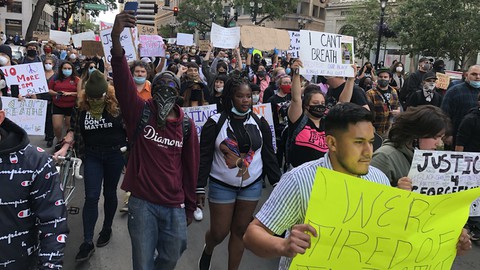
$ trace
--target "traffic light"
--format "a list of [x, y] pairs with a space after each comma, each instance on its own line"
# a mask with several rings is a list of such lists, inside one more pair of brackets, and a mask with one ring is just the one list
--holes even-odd
[[170, 5], [170, 0], [164, 0], [164, 5], [165, 7], [169, 7]]
[[178, 7], [174, 7], [173, 10], [173, 14], [175, 17], [178, 16], [178, 11], [179, 11]]

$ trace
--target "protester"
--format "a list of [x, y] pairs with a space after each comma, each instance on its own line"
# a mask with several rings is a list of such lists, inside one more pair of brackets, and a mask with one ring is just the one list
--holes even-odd
[[201, 135], [201, 155], [198, 187], [205, 188], [208, 179], [208, 195], [210, 214], [210, 227], [205, 236], [205, 246], [199, 262], [199, 270], [209, 270], [214, 248], [224, 240], [230, 232], [228, 269], [238, 269], [244, 249], [242, 238], [252, 216], [262, 192], [262, 174], [265, 173], [273, 186], [281, 176], [272, 144], [271, 131], [268, 124], [264, 118], [260, 120], [252, 111], [251, 89], [248, 82], [234, 78], [230, 78], [225, 85], [224, 101], [225, 111], [209, 118], [203, 128]]
[[409, 75], [400, 92], [399, 97], [404, 110], [405, 110], [407, 106], [407, 102], [412, 94], [416, 92], [419, 89], [421, 89], [421, 85], [424, 74], [429, 71], [432, 67], [432, 65], [428, 58], [423, 57], [419, 59], [417, 71]]
[[260, 87], [258, 85], [251, 83], [249, 85], [252, 90], [252, 103], [253, 105], [257, 105], [260, 104]]
[[[47, 141], [47, 149], [53, 146], [54, 133], [52, 119], [52, 97], [49, 92], [45, 93], [37, 94], [38, 99], [46, 100], [47, 102], [45, 125], [45, 141]], [[46, 78], [47, 86], [50, 81], [55, 79], [56, 73], [54, 70], [55, 62], [53, 58], [46, 56], [43, 61], [44, 65], [44, 70]]]
[[167, 72], [157, 74], [152, 83], [152, 99], [144, 101], [136, 93], [136, 86], [128, 66], [120, 40], [121, 34], [125, 27], [135, 27], [136, 20], [133, 11], [124, 11], [117, 15], [111, 32], [113, 79], [117, 98], [121, 108], [131, 148], [126, 172], [122, 186], [124, 190], [130, 191], [128, 227], [132, 245], [133, 269], [174, 269], [187, 244], [187, 224], [191, 224], [196, 204], [196, 189], [198, 174], [199, 146], [197, 132], [192, 120], [187, 118], [181, 108], [175, 104], [180, 88], [180, 81], [174, 74]]
[[36, 41], [32, 41], [28, 43], [27, 44], [26, 48], [27, 52], [26, 56], [25, 56], [20, 59], [18, 63], [20, 64], [24, 64], [38, 62], [42, 62], [42, 60], [40, 59], [38, 51], [39, 51], [39, 46], [37, 42]]
[[53, 49], [51, 45], [49, 44], [45, 44], [43, 48], [44, 54], [43, 53], [40, 57], [43, 63], [44, 61], [45, 63], [45, 59], [48, 57], [52, 58], [54, 64], [53, 69], [56, 71], [58, 67], [59, 61], [58, 57], [54, 54], [53, 53]]
[[378, 67], [373, 67], [371, 62], [366, 62], [362, 68], [358, 71], [358, 73], [357, 77], [359, 80], [365, 77], [369, 77], [374, 81], [378, 80], [374, 69]]
[[29, 269], [62, 269], [65, 244], [68, 232], [67, 221], [67, 214], [60, 182], [53, 160], [43, 149], [33, 146], [29, 142], [28, 136], [25, 131], [6, 117], [0, 99], [0, 157], [2, 161], [0, 165], [0, 180], [1, 184], [0, 195], [0, 216], [1, 220], [0, 233], [2, 240], [0, 244], [0, 261], [4, 269], [16, 269], [20, 270]]
[[222, 102], [223, 96], [223, 92], [225, 84], [228, 78], [226, 74], [220, 74], [216, 76], [214, 84], [214, 94], [210, 95], [210, 99], [208, 101], [209, 104], [216, 104], [217, 109], [217, 113], [219, 113], [223, 111], [224, 107]]
[[12, 50], [10, 46], [6, 45], [0, 45], [0, 66], [11, 66], [12, 64]]
[[121, 149], [126, 146], [126, 136], [113, 87], [108, 84], [103, 74], [99, 70], [94, 70], [85, 84], [85, 89], [79, 97], [78, 106], [73, 112], [70, 127], [64, 139], [62, 148], [53, 156], [64, 156], [69, 148], [75, 143], [77, 156], [84, 156], [84, 177], [85, 199], [82, 218], [83, 220], [84, 240], [76, 257], [76, 263], [88, 260], [95, 250], [93, 239], [95, 225], [98, 218], [98, 204], [103, 182], [104, 210], [104, 221], [96, 246], [101, 248], [109, 243], [112, 232], [112, 225], [117, 206], [117, 187], [124, 164], [123, 154]]
[[184, 82], [185, 88], [184, 86], [183, 99], [183, 107], [192, 107], [208, 105], [208, 103], [205, 98], [202, 90], [205, 85], [202, 82], [198, 81], [192, 81], [188, 80]]
[[286, 73], [286, 70], [282, 67], [278, 67], [273, 70], [272, 74], [272, 78], [275, 80], [271, 80], [269, 85], [264, 91], [260, 93], [260, 102], [263, 103], [267, 102], [272, 96], [278, 93], [278, 87], [276, 83], [277, 79], [284, 74], [291, 75]]
[[[326, 101], [327, 107], [331, 107], [340, 102], [349, 102], [354, 103], [363, 107], [369, 110], [369, 108], [364, 90], [358, 86], [342, 77], [321, 76], [321, 82], [328, 84], [329, 88], [326, 97]], [[350, 94], [342, 98], [341, 97], [344, 91], [346, 91]], [[355, 70], [357, 69], [355, 65]]]
[[431, 105], [435, 106], [440, 107], [442, 102], [443, 97], [435, 91], [436, 87], [436, 83], [438, 79], [435, 72], [429, 71], [424, 74], [421, 85], [422, 89], [418, 90], [413, 94], [410, 97], [407, 103], [407, 108], [412, 107], [424, 105]]
[[143, 100], [147, 100], [151, 98], [152, 97], [151, 90], [151, 82], [147, 80], [147, 78], [152, 71], [151, 70], [148, 64], [142, 61], [134, 61], [130, 69], [131, 73], [133, 76], [138, 94]]
[[390, 82], [390, 86], [392, 86], [398, 92], [401, 90], [404, 85], [405, 81], [405, 71], [404, 66], [402, 62], [397, 61], [391, 68], [390, 71], [392, 75], [392, 79]]

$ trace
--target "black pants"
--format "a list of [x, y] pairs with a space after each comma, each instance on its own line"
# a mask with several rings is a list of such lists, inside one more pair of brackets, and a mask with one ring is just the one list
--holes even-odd
[[48, 101], [46, 118], [45, 123], [45, 134], [46, 140], [53, 140], [54, 138], [54, 134], [52, 118], [52, 102], [50, 101]]

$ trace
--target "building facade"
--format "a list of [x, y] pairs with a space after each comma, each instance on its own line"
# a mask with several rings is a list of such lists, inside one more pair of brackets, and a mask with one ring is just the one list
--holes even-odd
[[[25, 37], [26, 32], [32, 16], [37, 0], [15, 0], [11, 5], [4, 7], [0, 7], [0, 31], [2, 31], [8, 36], [14, 36], [17, 34]], [[50, 5], [46, 5], [43, 11], [39, 22], [36, 31], [48, 31], [51, 27], [53, 23], [53, 9]]]

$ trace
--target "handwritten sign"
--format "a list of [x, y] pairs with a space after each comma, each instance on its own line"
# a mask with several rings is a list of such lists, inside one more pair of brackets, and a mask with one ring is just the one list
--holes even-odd
[[87, 32], [80, 33], [78, 34], [72, 35], [72, 40], [75, 47], [77, 47], [77, 48], [82, 46], [82, 41], [85, 40], [91, 40], [95, 41], [95, 34], [93, 31], [89, 31]]
[[300, 45], [299, 56], [303, 63], [304, 67], [300, 69], [300, 74], [305, 75], [322, 75], [329, 76], [354, 77], [354, 69], [350, 66], [353, 62], [354, 56], [354, 43], [353, 37], [321, 32], [302, 30], [300, 32]]
[[[458, 192], [469, 189], [475, 188], [480, 186], [480, 153], [439, 151], [428, 151], [416, 150], [414, 156], [412, 164], [408, 176], [412, 179], [413, 187], [413, 192], [429, 195], [438, 195]], [[480, 198], [477, 198], [472, 204], [470, 210], [470, 216], [480, 216]]]
[[299, 58], [300, 42], [300, 32], [296, 31], [288, 31], [290, 38], [290, 46], [287, 52], [288, 54], [289, 52], [292, 56], [292, 58]]
[[[122, 46], [125, 51], [125, 56], [128, 62], [138, 60], [136, 41], [137, 32], [136, 28], [125, 28], [120, 36], [120, 41]], [[107, 26], [105, 28], [100, 30], [100, 36], [103, 47], [104, 54], [107, 62], [111, 65], [111, 57], [112, 57], [110, 52], [113, 45], [112, 42], [111, 35], [112, 27], [109, 27], [107, 23], [103, 24]]]
[[104, 53], [102, 43], [99, 41], [83, 40], [82, 43], [82, 55], [89, 56], [93, 56], [97, 55], [104, 56]]
[[50, 30], [50, 40], [52, 40], [59, 44], [70, 45], [70, 42], [71, 36], [70, 32], [59, 31], [55, 30]]
[[36, 38], [38, 39], [36, 40], [48, 40], [49, 38], [49, 32], [37, 31], [33, 31], [33, 37]]
[[436, 88], [442, 89], [446, 91], [450, 83], [450, 77], [449, 75], [437, 72], [436, 75], [436, 76], [438, 79], [436, 83]]
[[138, 34], [141, 35], [158, 35], [157, 30], [158, 29], [154, 26], [145, 25], [137, 24]]
[[228, 28], [222, 27], [212, 22], [212, 26], [210, 35], [210, 39], [214, 47], [219, 48], [230, 49], [234, 49], [239, 46], [240, 38], [240, 27], [234, 27]]
[[161, 37], [157, 35], [140, 35], [139, 38], [141, 46], [140, 49], [140, 55], [141, 57], [160, 56], [164, 57], [165, 56], [165, 52], [164, 45], [162, 37]]
[[43, 100], [33, 99], [24, 99], [23, 101], [19, 101], [18, 98], [5, 97], [1, 97], [6, 117], [21, 127], [26, 131], [28, 135], [44, 135], [45, 123], [46, 116], [47, 110], [47, 101]]
[[5, 76], [6, 84], [10, 87], [13, 85], [19, 85], [19, 93], [23, 96], [36, 94], [48, 92], [49, 90], [46, 80], [43, 64], [40, 62], [36, 62], [38, 63], [33, 63], [10, 66], [0, 67]]
[[241, 28], [241, 43], [244, 48], [255, 48], [262, 51], [267, 51], [275, 49], [284, 50], [288, 50], [290, 46], [290, 38], [287, 30], [283, 30], [263, 27], [257, 26], [243, 25]]
[[199, 50], [202, 51], [206, 51], [204, 52], [208, 51], [210, 42], [209, 40], [199, 40], [198, 46], [199, 44]]
[[450, 269], [456, 255], [456, 244], [467, 219], [470, 202], [480, 195], [480, 189], [474, 189], [458, 193], [435, 196], [428, 196], [414, 193], [360, 179], [323, 168], [319, 168], [313, 186], [304, 223], [312, 225], [316, 229], [318, 236], [311, 239], [311, 247], [302, 255], [297, 255], [292, 261], [290, 269], [300, 270], [313, 269], [392, 269], [396, 270], [415, 269]]
[[193, 34], [179, 33], [177, 33], [176, 44], [182, 46], [189, 46], [193, 45]]

